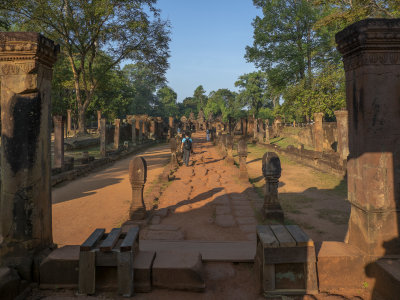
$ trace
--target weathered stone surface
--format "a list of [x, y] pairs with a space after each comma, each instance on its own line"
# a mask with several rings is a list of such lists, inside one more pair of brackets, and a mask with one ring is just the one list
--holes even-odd
[[323, 129], [322, 125], [324, 113], [314, 113], [314, 125], [313, 129], [314, 137], [314, 147], [315, 151], [320, 152], [324, 151], [323, 150]]
[[53, 167], [56, 168], [62, 168], [64, 165], [64, 123], [63, 116], [53, 116], [54, 134], [54, 154]]
[[367, 265], [366, 270], [367, 276], [376, 280], [374, 283], [374, 291], [378, 293], [384, 299], [395, 299], [399, 298], [400, 292], [400, 260], [396, 259], [382, 258], [375, 262], [371, 263]]
[[75, 288], [78, 286], [79, 266], [79, 245], [68, 245], [57, 249], [50, 253], [50, 255], [46, 258], [43, 261], [40, 265], [40, 287], [48, 289], [49, 288]]
[[236, 222], [233, 216], [231, 215], [217, 215], [215, 221], [216, 225], [220, 226], [221, 227], [232, 227], [236, 225]]
[[255, 225], [257, 224], [256, 220], [252, 217], [237, 217], [236, 220], [239, 225]]
[[134, 292], [138, 292], [141, 293], [146, 292], [150, 292], [152, 288], [152, 280], [151, 276], [153, 263], [155, 258], [155, 251], [139, 251], [134, 257], [134, 261], [133, 265], [134, 269]]
[[0, 299], [5, 300], [12, 300], [17, 299], [17, 296], [22, 292], [21, 289], [21, 280], [16, 271], [10, 268], [5, 267], [1, 267], [0, 270]]
[[216, 208], [216, 215], [230, 214], [231, 213], [231, 209], [229, 205], [217, 205]]
[[254, 215], [254, 211], [253, 209], [243, 208], [238, 207], [234, 209], [234, 215], [240, 217], [253, 217]]
[[105, 157], [106, 155], [106, 119], [104, 118], [103, 117], [100, 121], [100, 153], [101, 157]]
[[148, 229], [150, 230], [154, 230], [171, 231], [175, 231], [180, 230], [180, 227], [175, 225], [164, 225], [158, 224], [160, 225], [152, 225], [148, 226]]
[[159, 215], [156, 215], [152, 216], [150, 223], [150, 224], [155, 225], [156, 225], [160, 224], [161, 220], [161, 217]]
[[143, 157], [138, 156], [130, 161], [129, 168], [129, 175], [130, 181], [132, 188], [132, 198], [130, 210], [130, 220], [136, 220], [144, 219], [146, 215], [146, 210], [143, 195], [144, 184], [146, 183], [147, 177], [147, 163]]
[[0, 32], [0, 39], [1, 123], [1, 171], [0, 234], [2, 238], [0, 253], [2, 264], [6, 264], [6, 256], [26, 256], [28, 251], [44, 249], [52, 244], [51, 192], [50, 187], [51, 168], [50, 151], [50, 114], [52, 67], [55, 62], [59, 47], [54, 45], [54, 42], [37, 33], [29, 32]]
[[339, 153], [341, 160], [347, 160], [348, 155], [349, 153], [348, 142], [348, 111], [346, 110], [340, 110], [334, 112], [336, 117], [337, 123], [338, 139], [337, 152]]
[[348, 242], [374, 256], [400, 254], [399, 222], [400, 182], [400, 110], [400, 66], [399, 62], [400, 50], [400, 19], [367, 19], [349, 26], [336, 35], [336, 42], [343, 57], [346, 80], [346, 96], [349, 124], [349, 153], [347, 166], [348, 186], [348, 198], [352, 205], [348, 231]]
[[323, 242], [317, 256], [317, 263], [319, 286], [320, 291], [329, 291], [344, 288], [359, 288], [366, 279], [364, 273], [364, 267], [365, 263], [363, 253], [353, 246], [340, 242], [330, 242]]
[[145, 240], [184, 240], [185, 238], [184, 232], [181, 230], [154, 230], [144, 229], [140, 231], [140, 239]]
[[120, 119], [115, 119], [114, 122], [114, 149], [119, 149], [120, 141]]
[[203, 270], [201, 256], [198, 252], [187, 252], [175, 251], [171, 252], [167, 251], [157, 251], [156, 257], [153, 264], [153, 268], [152, 272], [153, 284], [156, 287], [180, 290], [186, 290], [199, 292], [203, 292], [205, 289], [205, 282], [203, 278]]

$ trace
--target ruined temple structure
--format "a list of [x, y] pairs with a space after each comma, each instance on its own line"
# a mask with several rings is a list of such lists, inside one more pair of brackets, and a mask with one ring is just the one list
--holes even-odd
[[199, 130], [206, 130], [206, 126], [205, 117], [203, 110], [200, 110], [197, 117], [196, 124], [196, 128], [197, 132]]

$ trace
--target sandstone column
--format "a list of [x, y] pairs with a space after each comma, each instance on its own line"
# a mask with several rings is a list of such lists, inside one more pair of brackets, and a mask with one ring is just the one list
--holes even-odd
[[132, 133], [132, 142], [135, 147], [136, 145], [136, 122], [135, 118], [133, 118], [131, 119]]
[[337, 123], [338, 140], [337, 151], [339, 153], [341, 160], [347, 160], [347, 157], [349, 153], [348, 142], [348, 111], [346, 110], [340, 110], [334, 112], [336, 117]]
[[233, 151], [233, 146], [234, 142], [233, 137], [229, 134], [227, 134], [226, 137], [226, 152], [227, 150], [226, 162], [229, 164], [234, 164]]
[[153, 141], [156, 137], [156, 123], [154, 119], [153, 118], [150, 122], [150, 139], [153, 139]]
[[265, 143], [268, 144], [270, 143], [269, 126], [269, 119], [266, 119], [265, 122]]
[[106, 119], [104, 118], [103, 117], [100, 121], [100, 155], [101, 157], [105, 157], [106, 155]]
[[248, 153], [247, 148], [247, 144], [245, 139], [241, 139], [238, 143], [238, 147], [239, 165], [239, 178], [244, 179], [248, 179], [248, 175], [246, 161]]
[[314, 134], [314, 150], [319, 152], [323, 152], [323, 129], [322, 125], [323, 119], [324, 114], [321, 112], [319, 113], [314, 113], [314, 124], [313, 128]]
[[54, 154], [53, 167], [56, 168], [62, 168], [64, 165], [64, 123], [63, 116], [53, 116], [54, 134]]
[[400, 19], [367, 19], [351, 25], [336, 35], [336, 42], [343, 57], [346, 80], [346, 95], [348, 115], [349, 156], [347, 165], [348, 175], [348, 198], [351, 204], [351, 212], [348, 230], [348, 242], [365, 251], [371, 256], [392, 255], [400, 254], [399, 224], [400, 186], [400, 45]]
[[272, 152], [266, 152], [262, 159], [262, 171], [266, 181], [266, 189], [263, 208], [265, 218], [269, 220], [274, 220], [283, 223], [284, 219], [283, 211], [279, 202], [278, 195], [278, 191], [279, 179], [281, 175], [281, 167], [280, 160], [276, 153]]
[[59, 47], [54, 45], [54, 42], [37, 33], [29, 32], [0, 32], [1, 118], [1, 139], [2, 143], [1, 152], [1, 189], [0, 212], [0, 265], [7, 265], [7, 256], [28, 257], [28, 254], [50, 246], [52, 242], [51, 186], [50, 182], [51, 170], [50, 145], [50, 115], [52, 67], [55, 62]]
[[141, 118], [139, 121], [139, 144], [142, 144], [143, 142], [143, 121]]
[[71, 117], [72, 111], [71, 109], [67, 109], [67, 136], [69, 136], [71, 134], [72, 130], [72, 119]]
[[138, 156], [130, 161], [129, 168], [129, 175], [130, 181], [132, 188], [132, 199], [130, 209], [130, 220], [140, 220], [146, 218], [146, 210], [143, 197], [143, 192], [144, 186], [146, 182], [147, 176], [147, 165], [145, 159], [142, 157]]
[[98, 129], [96, 130], [100, 131], [101, 123], [100, 125], [101, 119], [101, 112], [99, 109], [97, 112], [98, 125]]
[[115, 124], [114, 131], [114, 149], [118, 150], [119, 149], [120, 135], [120, 119], [115, 119], [114, 124]]

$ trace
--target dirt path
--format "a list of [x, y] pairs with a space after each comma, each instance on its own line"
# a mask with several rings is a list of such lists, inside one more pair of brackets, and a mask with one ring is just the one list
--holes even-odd
[[194, 153], [191, 157], [191, 163], [189, 167], [181, 166], [175, 174], [176, 178], [164, 192], [159, 199], [159, 207], [168, 209], [169, 215], [161, 220], [161, 225], [179, 227], [185, 239], [196, 240], [213, 240], [226, 241], [255, 240], [256, 214], [256, 209], [261, 200], [249, 182], [241, 182], [238, 178], [238, 169], [232, 164], [226, 163], [211, 142], [206, 142], [204, 133], [193, 134]]
[[[347, 231], [347, 223], [350, 212], [350, 204], [346, 201], [347, 189], [345, 180], [341, 177], [334, 175], [317, 171], [314, 169], [294, 162], [283, 156], [280, 156], [282, 168], [282, 175], [280, 179], [279, 192], [279, 196], [282, 207], [285, 212], [285, 219], [288, 224], [294, 223], [302, 227], [315, 242], [326, 240], [343, 241]], [[247, 159], [247, 163], [250, 180], [258, 189], [259, 193], [264, 193], [265, 185], [265, 181], [262, 175], [262, 164], [261, 160], [262, 156], [268, 150], [260, 146], [248, 145], [249, 155]]]
[[[95, 228], [104, 228], [108, 231], [115, 227], [120, 227], [123, 222], [127, 220], [131, 198], [131, 186], [129, 182], [128, 167], [133, 155], [122, 160], [116, 162], [110, 167], [55, 188], [52, 192], [53, 208], [53, 236], [54, 242], [60, 246], [65, 245], [81, 244], [90, 234]], [[170, 157], [169, 145], [163, 145], [153, 147], [140, 154], [146, 159], [148, 167], [148, 175], [147, 182], [144, 193], [147, 194], [152, 187], [151, 183], [155, 181], [162, 172]]]

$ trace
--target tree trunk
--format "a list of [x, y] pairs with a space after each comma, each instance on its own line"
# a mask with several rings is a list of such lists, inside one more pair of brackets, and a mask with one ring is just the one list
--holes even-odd
[[85, 123], [85, 110], [83, 106], [79, 105], [78, 106], [78, 132], [79, 134], [83, 134], [87, 133]]

